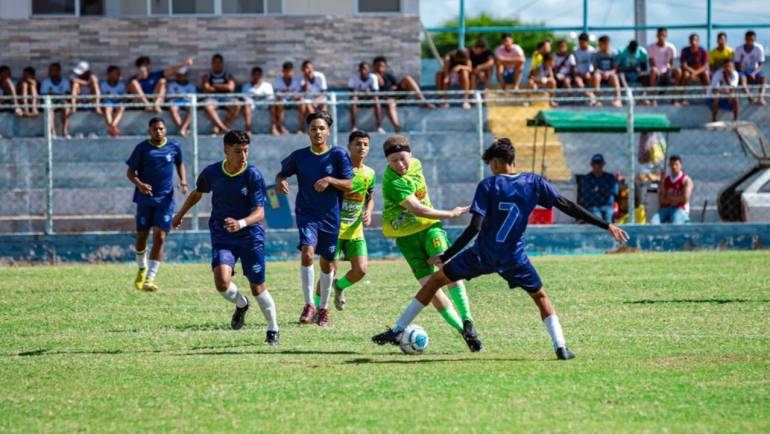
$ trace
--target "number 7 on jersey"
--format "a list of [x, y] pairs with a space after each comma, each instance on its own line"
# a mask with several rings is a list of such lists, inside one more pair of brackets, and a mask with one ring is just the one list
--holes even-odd
[[500, 228], [497, 234], [496, 239], [497, 242], [505, 242], [506, 239], [514, 225], [520, 213], [518, 207], [515, 203], [511, 202], [500, 202], [498, 209], [501, 211], [507, 211], [507, 215]]

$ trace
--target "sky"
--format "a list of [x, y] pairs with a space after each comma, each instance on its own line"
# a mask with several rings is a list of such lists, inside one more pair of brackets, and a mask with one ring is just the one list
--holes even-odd
[[[494, 17], [516, 17], [526, 22], [543, 23], [548, 26], [561, 26], [582, 25], [582, 0], [466, 0], [466, 15], [473, 16], [485, 12]], [[647, 25], [698, 24], [706, 22], [706, 0], [647, 0]], [[770, 3], [766, 0], [712, 0], [712, 19], [714, 23], [724, 24], [755, 23], [770, 23]], [[634, 25], [633, 0], [589, 0], [589, 25], [601, 26], [606, 25]], [[440, 27], [445, 20], [457, 17], [459, 10], [459, 0], [420, 0], [420, 13], [423, 24], [427, 27]], [[679, 47], [687, 44], [688, 34], [695, 32], [701, 35], [701, 44], [705, 46], [705, 29], [669, 31], [669, 40]], [[633, 32], [608, 32], [616, 48], [626, 45], [627, 41], [633, 38]], [[729, 45], [734, 46], [741, 43], [746, 29], [727, 30]], [[757, 41], [767, 48], [770, 43], [770, 28], [756, 29]], [[648, 44], [654, 41], [654, 31], [649, 31], [647, 37]], [[713, 30], [713, 39], [718, 31]]]

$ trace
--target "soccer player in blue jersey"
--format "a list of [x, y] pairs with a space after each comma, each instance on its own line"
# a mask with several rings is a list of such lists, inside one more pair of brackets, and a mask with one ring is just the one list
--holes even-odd
[[[310, 324], [317, 314], [317, 322], [321, 327], [330, 325], [328, 306], [329, 294], [332, 288], [336, 266], [335, 259], [340, 226], [340, 216], [343, 194], [352, 190], [354, 175], [350, 158], [344, 148], [329, 146], [328, 141], [333, 120], [327, 112], [322, 111], [309, 114], [306, 118], [311, 146], [292, 152], [282, 163], [282, 167], [275, 180], [278, 192], [286, 195], [290, 189], [286, 178], [297, 175], [298, 189], [295, 207], [296, 222], [299, 231], [301, 256], [301, 281], [305, 304], [299, 320], [303, 324]], [[313, 264], [315, 253], [320, 254], [320, 304], [316, 307], [313, 298], [313, 289], [315, 281]]]
[[224, 135], [224, 146], [225, 160], [210, 165], [203, 170], [197, 180], [195, 188], [173, 220], [174, 228], [180, 227], [185, 214], [200, 201], [204, 193], [212, 193], [212, 208], [209, 224], [212, 248], [212, 266], [216, 289], [226, 299], [237, 306], [231, 320], [231, 327], [236, 330], [242, 328], [249, 305], [248, 299], [241, 294], [232, 280], [235, 264], [240, 257], [243, 272], [249, 282], [251, 290], [267, 322], [266, 345], [275, 345], [279, 344], [279, 331], [275, 304], [265, 284], [264, 230], [260, 223], [264, 218], [265, 185], [262, 175], [256, 168], [248, 163], [249, 135], [242, 131], [230, 131]]
[[[486, 178], [478, 185], [471, 207], [472, 219], [470, 224], [452, 246], [435, 261], [437, 265], [444, 265], [431, 276], [397, 321], [395, 327], [373, 337], [374, 342], [381, 345], [387, 343], [398, 344], [401, 333], [430, 301], [438, 290], [449, 282], [464, 279], [469, 280], [479, 276], [496, 272], [507, 281], [510, 288], [520, 287], [528, 293], [536, 304], [550, 336], [558, 359], [565, 360], [574, 358], [575, 354], [567, 348], [560, 322], [537, 273], [526, 255], [524, 237], [529, 215], [539, 205], [548, 209], [555, 207], [568, 215], [609, 231], [617, 241], [628, 241], [628, 234], [621, 229], [594, 216], [587, 210], [561, 196], [559, 192], [540, 176], [530, 173], [516, 173], [515, 168], [515, 151], [509, 139], [502, 138], [495, 141], [483, 154], [483, 160], [490, 166], [493, 176]], [[461, 251], [477, 235], [476, 241], [471, 248]]]
[[[165, 122], [159, 118], [152, 118], [149, 122], [149, 139], [138, 144], [127, 161], [127, 177], [135, 186], [133, 201], [137, 204], [136, 221], [137, 234], [135, 247], [138, 270], [135, 280], [135, 289], [147, 291], [156, 291], [160, 288], [154, 281], [163, 256], [163, 245], [171, 226], [171, 221], [174, 209], [174, 188], [173, 177], [175, 168], [180, 179], [179, 186], [185, 196], [188, 192], [185, 168], [183, 164], [181, 146], [176, 142], [165, 137], [167, 132]], [[151, 227], [153, 230], [153, 245], [149, 257], [149, 267], [147, 259], [147, 243]]]

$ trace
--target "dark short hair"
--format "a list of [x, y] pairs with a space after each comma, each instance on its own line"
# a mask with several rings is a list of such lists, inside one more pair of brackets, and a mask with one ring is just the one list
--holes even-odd
[[224, 61], [223, 56], [219, 53], [215, 53], [212, 57], [211, 59], [212, 61], [217, 60], [221, 61], [222, 62]]
[[263, 73], [262, 67], [256, 66], [251, 69], [251, 74], [258, 72], [261, 74]]
[[487, 48], [487, 43], [486, 39], [482, 38], [478, 38], [475, 42], [474, 47], [481, 48]]
[[581, 32], [578, 38], [579, 41], [589, 41], [590, 38], [589, 37], [588, 33], [584, 32]]
[[677, 154], [674, 154], [669, 157], [669, 162], [676, 161], [682, 162], [682, 160], [681, 156]]
[[667, 28], [663, 27], [658, 27], [660, 28], [657, 28], [656, 34], [660, 34], [662, 32], [667, 32]]
[[231, 146], [241, 144], [250, 144], [250, 138], [248, 134], [244, 131], [236, 130], [231, 130], [224, 135], [223, 140], [225, 146]]
[[0, 74], [9, 73], [11, 72], [10, 67], [6, 65], [0, 65]]
[[501, 39], [511, 38], [512, 40], [512, 38], [511, 34], [506, 32], [507, 33], [502, 33], [501, 35]]
[[567, 40], [565, 39], [560, 39], [556, 41], [556, 44], [557, 46], [563, 44], [567, 44]]
[[358, 64], [358, 68], [359, 70], [365, 66], [369, 66], [368, 62], [364, 61], [363, 61]]
[[693, 33], [689, 35], [689, 41], [691, 42], [694, 40], [692, 39], [698, 38], [699, 40], [699, 35], [697, 33]]
[[158, 117], [154, 117], [149, 120], [148, 125], [150, 128], [154, 125], [158, 123], [163, 123], [165, 126], [165, 122], [162, 118]]
[[312, 113], [308, 114], [305, 119], [307, 125], [309, 125], [313, 120], [320, 119], [324, 120], [328, 127], [330, 127], [334, 124], [331, 116], [328, 112], [324, 111], [319, 111]]
[[135, 64], [137, 68], [151, 64], [150, 58], [147, 56], [141, 56], [136, 59]]
[[727, 39], [727, 34], [724, 32], [719, 32], [717, 35], [717, 39], [721, 38], [719, 37], [725, 37], [723, 38]]
[[756, 37], [756, 35], [755, 31], [751, 30], [748, 30], [745, 34], [745, 36], [746, 38], [751, 37]]
[[485, 163], [489, 163], [491, 160], [496, 159], [504, 162], [507, 164], [512, 164], [515, 160], [515, 149], [509, 138], [499, 138], [492, 143], [484, 152], [482, 158]]
[[114, 71], [120, 71], [120, 69], [118, 66], [114, 65], [109, 65], [106, 70], [106, 71], [108, 74]]
[[292, 69], [294, 68], [293, 62], [289, 61], [283, 63], [282, 68], [283, 70]]
[[352, 143], [355, 140], [361, 138], [365, 138], [369, 139], [370, 137], [368, 133], [364, 131], [360, 130], [356, 130], [356, 131], [351, 132], [348, 139], [348, 144]]
[[301, 65], [302, 70], [303, 69], [308, 65], [312, 65], [312, 62], [309, 60], [304, 60]]
[[28, 66], [24, 68], [23, 71], [24, 74], [28, 74], [34, 76], [36, 72], [35, 68], [30, 66]]
[[539, 41], [536, 46], [536, 50], [538, 51], [544, 47], [545, 43], [544, 41]]
[[376, 56], [373, 60], [373, 62], [371, 63], [376, 64], [382, 62], [387, 63], [387, 59], [383, 56]]
[[549, 61], [553, 60], [553, 57], [551, 53], [546, 53], [542, 55], [542, 58], [543, 62]]
[[49, 64], [49, 69], [52, 68], [59, 68], [57, 69], [61, 70], [61, 64], [58, 62], [54, 62]]
[[610, 37], [607, 35], [601, 35], [598, 40], [598, 42], [603, 43], [607, 42], [608, 44], [610, 41]]

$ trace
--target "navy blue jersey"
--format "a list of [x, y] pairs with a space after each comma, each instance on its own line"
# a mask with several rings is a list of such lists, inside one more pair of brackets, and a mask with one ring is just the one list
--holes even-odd
[[559, 192], [540, 176], [532, 173], [521, 173], [516, 175], [498, 175], [486, 178], [478, 186], [471, 207], [471, 212], [484, 217], [481, 230], [473, 247], [483, 263], [495, 267], [499, 272], [524, 263], [528, 260], [525, 251], [524, 236], [529, 216], [537, 205], [550, 209], [560, 196]]
[[265, 184], [262, 174], [253, 165], [248, 165], [240, 171], [234, 174], [227, 173], [224, 168], [224, 160], [207, 166], [198, 177], [196, 184], [196, 191], [203, 193], [212, 193], [212, 208], [209, 222], [212, 244], [243, 240], [248, 241], [256, 239], [262, 240], [264, 236], [264, 230], [260, 224], [250, 225], [236, 232], [228, 232], [224, 224], [225, 218], [232, 218], [238, 220], [245, 218], [253, 212], [256, 208], [264, 206], [265, 194]]
[[138, 80], [140, 86], [145, 94], [153, 94], [158, 82], [163, 78], [165, 78], [165, 70], [157, 70], [149, 73], [147, 78]]
[[299, 187], [295, 207], [295, 212], [298, 226], [310, 223], [318, 224], [319, 230], [330, 233], [339, 233], [340, 221], [340, 213], [343, 193], [330, 185], [324, 192], [316, 192], [313, 185], [319, 180], [328, 176], [339, 179], [352, 179], [354, 175], [351, 161], [346, 151], [339, 147], [332, 147], [323, 154], [316, 154], [309, 147], [293, 151], [283, 162], [280, 176], [285, 177], [296, 175]]
[[142, 194], [137, 188], [134, 193], [133, 201], [138, 204], [149, 205], [167, 203], [167, 201], [173, 201], [174, 179], [175, 166], [183, 162], [181, 147], [176, 141], [165, 139], [164, 143], [159, 146], [153, 145], [148, 139], [137, 145], [126, 163], [132, 169], [136, 171], [139, 178], [142, 182], [152, 185], [152, 196]]

